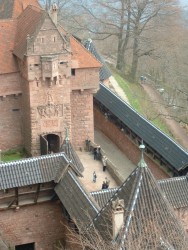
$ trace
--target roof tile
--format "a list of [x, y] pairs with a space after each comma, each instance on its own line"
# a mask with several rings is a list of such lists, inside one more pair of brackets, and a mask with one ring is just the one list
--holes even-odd
[[32, 6], [28, 6], [23, 13], [19, 16], [17, 26], [17, 32], [15, 41], [15, 45], [14, 54], [20, 58], [21, 59], [23, 59], [25, 52], [26, 54], [27, 46], [27, 36], [29, 35], [30, 39], [31, 37], [33, 38], [34, 37], [34, 33], [39, 29], [40, 24], [41, 26], [45, 16], [45, 12], [42, 10], [38, 8]]
[[14, 43], [16, 31], [17, 20], [0, 20], [0, 62], [1, 60], [0, 67], [0, 74], [6, 73], [17, 72], [18, 70], [17, 63], [16, 65], [16, 60], [12, 52], [14, 48]]
[[70, 41], [72, 53], [72, 68], [98, 68], [102, 67], [102, 65], [87, 49], [72, 36], [70, 36]]

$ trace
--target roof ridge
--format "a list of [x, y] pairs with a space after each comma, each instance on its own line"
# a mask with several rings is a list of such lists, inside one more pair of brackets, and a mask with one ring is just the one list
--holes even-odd
[[31, 162], [44, 159], [56, 158], [60, 156], [61, 156], [65, 157], [68, 162], [66, 155], [65, 156], [64, 152], [60, 152], [62, 153], [57, 153], [45, 155], [38, 156], [26, 158], [18, 160], [15, 160], [13, 161], [0, 163], [0, 167], [7, 166], [20, 163], [20, 164], [26, 162]]
[[163, 179], [156, 181], [160, 184], [161, 183], [168, 182], [172, 182], [178, 180], [184, 180], [188, 178], [185, 176], [179, 176], [177, 177], [172, 177], [167, 179]]

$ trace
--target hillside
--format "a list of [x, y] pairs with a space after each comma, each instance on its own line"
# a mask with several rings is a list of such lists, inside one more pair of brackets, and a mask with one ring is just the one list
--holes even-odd
[[[117, 70], [110, 66], [114, 77], [121, 88], [123, 90], [126, 97], [123, 99], [129, 103], [137, 112], [141, 114], [153, 124], [165, 133], [175, 140], [185, 148], [188, 150], [188, 136], [183, 128], [181, 128], [179, 123], [174, 120], [170, 115], [169, 111], [166, 107], [165, 103], [159, 92], [151, 85], [149, 81], [147, 81], [143, 84], [130, 83], [117, 72]], [[114, 89], [119, 95], [119, 89], [116, 89], [116, 85], [111, 84], [110, 88]], [[121, 97], [122, 97], [122, 93], [120, 93]]]

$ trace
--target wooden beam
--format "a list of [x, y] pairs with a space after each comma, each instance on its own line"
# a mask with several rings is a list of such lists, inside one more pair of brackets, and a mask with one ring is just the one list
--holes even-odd
[[15, 201], [17, 207], [19, 205], [18, 192], [18, 187], [16, 187], [15, 190]]
[[[15, 201], [15, 193], [13, 194], [9, 195], [11, 194], [2, 195], [4, 196], [0, 197], [0, 202], [6, 199], [6, 201], [8, 197], [9, 200], [13, 200], [14, 199]], [[31, 194], [35, 195], [37, 191], [32, 191], [20, 193], [20, 190], [19, 192], [19, 197], [30, 195], [33, 195]], [[47, 188], [43, 189], [40, 189], [40, 193], [46, 192], [48, 191], [52, 191], [55, 189], [51, 188]]]
[[9, 203], [8, 208], [9, 208], [13, 205], [16, 200], [17, 199], [14, 199]]
[[40, 182], [37, 186], [37, 189], [34, 200], [34, 203], [37, 203], [38, 198], [40, 190]]

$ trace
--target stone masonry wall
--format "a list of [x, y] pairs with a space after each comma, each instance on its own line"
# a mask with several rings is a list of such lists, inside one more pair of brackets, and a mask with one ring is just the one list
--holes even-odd
[[99, 87], [99, 69], [93, 68], [86, 68], [82, 69], [75, 69], [75, 76], [72, 76], [71, 79], [71, 86], [72, 90], [76, 90], [81, 89], [81, 90], [88, 89], [95, 89], [95, 92]]
[[0, 74], [0, 96], [4, 96], [8, 95], [21, 93], [20, 78], [20, 77], [19, 73], [11, 73], [9, 74]]
[[8, 149], [23, 145], [22, 136], [22, 130], [21, 115], [22, 117], [21, 108], [21, 99], [22, 99], [21, 95], [16, 96], [12, 95], [4, 97], [0, 97], [0, 149], [4, 151], [4, 150], [8, 150]]
[[[95, 128], [96, 128], [102, 131], [108, 138], [112, 140], [112, 142], [116, 144], [120, 149], [135, 165], [139, 162], [140, 158], [140, 151], [138, 147], [129, 139], [127, 135], [114, 125], [113, 123], [106, 119], [100, 111], [94, 107], [94, 122]], [[150, 157], [145, 156], [146, 163], [147, 163], [151, 171], [154, 175], [156, 179], [168, 178], [169, 176], [153, 161], [149, 158]]]
[[21, 113], [21, 93], [20, 78], [19, 73], [9, 73], [11, 74], [6, 74], [0, 75], [0, 148], [1, 150], [5, 150], [16, 147], [22, 145], [22, 136]]
[[50, 202], [34, 205], [22, 207], [16, 212], [15, 209], [11, 209], [3, 211], [0, 211], [0, 231], [2, 235], [6, 242], [7, 242], [12, 246], [26, 244], [35, 242], [35, 250], [53, 250], [55, 249], [54, 245], [56, 242], [64, 237], [64, 232], [62, 223], [61, 223], [63, 219], [61, 209], [61, 203], [57, 202]]
[[76, 91], [72, 91], [71, 98], [71, 108], [72, 114], [71, 118], [72, 136], [72, 142], [76, 149], [83, 148], [85, 145], [85, 140], [88, 138], [93, 141], [94, 139], [94, 134], [93, 113], [93, 94], [90, 93], [90, 91], [82, 91], [84, 92]]
[[[40, 135], [55, 134], [59, 135], [60, 139], [60, 143], [62, 143], [65, 136], [65, 129], [68, 128], [71, 135], [70, 127], [71, 121], [70, 98], [70, 94], [69, 83], [70, 82], [66, 81], [61, 84], [54, 85], [49, 88], [48, 86], [42, 85], [37, 86], [36, 82], [30, 82], [30, 89], [31, 97], [30, 95], [31, 107], [31, 121], [32, 135], [31, 139], [32, 145], [32, 155], [40, 154]], [[49, 107], [48, 101], [50, 101], [50, 105]]]
[[23, 92], [26, 97], [24, 100], [25, 116], [27, 118], [24, 125], [26, 133], [25, 134], [25, 145], [28, 152], [33, 155], [40, 155], [40, 135], [54, 134], [59, 136], [60, 145], [65, 137], [65, 128], [69, 128], [69, 135], [71, 140], [71, 120], [70, 97], [70, 68], [71, 54], [66, 50], [69, 45], [65, 43], [55, 26], [48, 16], [46, 18], [36, 38], [33, 46], [29, 47], [27, 52], [28, 54], [27, 60], [21, 65], [22, 72], [22, 76], [26, 79], [23, 88]]
[[23, 112], [22, 110], [23, 116], [23, 120], [22, 118], [23, 126], [23, 130], [24, 146], [27, 152], [30, 153], [31, 151], [31, 118], [30, 101], [29, 85], [26, 79], [25, 81], [23, 78], [22, 82], [22, 86], [23, 96], [22, 100]]

